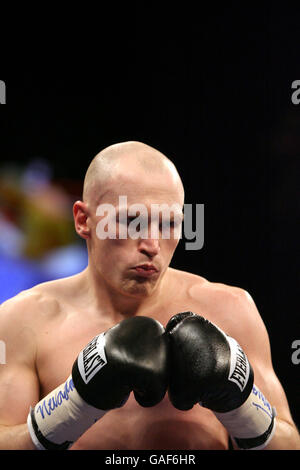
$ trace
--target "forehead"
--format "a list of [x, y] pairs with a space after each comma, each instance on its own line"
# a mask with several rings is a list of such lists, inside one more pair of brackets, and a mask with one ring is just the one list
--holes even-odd
[[137, 172], [134, 174], [128, 175], [117, 175], [113, 177], [98, 191], [96, 185], [95, 190], [95, 196], [98, 203], [109, 203], [117, 207], [119, 204], [119, 196], [126, 196], [128, 205], [139, 203], [147, 206], [151, 204], [170, 204], [177, 203], [183, 206], [184, 200], [184, 196], [182, 187], [175, 179], [172, 175], [159, 173], [150, 175]]

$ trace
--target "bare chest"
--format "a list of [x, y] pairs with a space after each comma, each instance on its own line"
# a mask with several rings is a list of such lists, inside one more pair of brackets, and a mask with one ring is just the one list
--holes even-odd
[[[142, 408], [135, 400], [132, 394], [123, 408], [109, 411], [101, 420], [96, 423], [74, 444], [73, 449], [227, 449], [227, 433], [212, 412], [197, 405], [191, 410], [183, 412], [175, 409], [169, 401], [167, 394], [160, 404], [150, 408]], [[94, 319], [70, 312], [66, 316], [44, 326], [39, 335], [37, 362], [38, 373], [40, 381], [40, 399], [67, 379], [71, 372], [73, 364], [79, 353], [93, 337], [112, 326], [106, 319]], [[187, 306], [183, 305], [169, 305], [168, 309], [162, 308], [153, 312], [152, 316], [165, 325], [171, 316]]]

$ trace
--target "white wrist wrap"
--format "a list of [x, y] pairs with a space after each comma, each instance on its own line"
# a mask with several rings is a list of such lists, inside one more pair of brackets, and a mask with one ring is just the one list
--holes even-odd
[[100, 410], [88, 404], [83, 400], [75, 389], [71, 374], [66, 381], [50, 393], [37, 404], [34, 409], [30, 410], [27, 421], [28, 428], [33, 442], [39, 450], [62, 450], [67, 449], [90, 427], [108, 411]]
[[228, 431], [235, 441], [240, 449], [263, 449], [269, 442], [272, 438], [274, 433], [276, 424], [275, 421], [276, 412], [270, 405], [258, 388], [254, 385], [251, 393], [246, 401], [239, 407], [231, 411], [224, 413], [214, 412], [215, 415]]

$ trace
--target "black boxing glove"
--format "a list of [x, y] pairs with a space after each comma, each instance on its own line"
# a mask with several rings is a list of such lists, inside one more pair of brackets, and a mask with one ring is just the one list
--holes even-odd
[[275, 429], [275, 412], [263, 395], [253, 383], [254, 377], [252, 368], [243, 350], [235, 340], [224, 333], [221, 329], [202, 317], [191, 312], [183, 312], [172, 317], [166, 327], [170, 350], [170, 363], [171, 371], [169, 387], [169, 398], [173, 405], [180, 410], [188, 410], [198, 403], [207, 408], [211, 409], [232, 436], [239, 448], [244, 449], [263, 449], [271, 439]]
[[137, 316], [125, 320], [92, 339], [80, 353], [73, 366], [72, 373], [66, 381], [41, 400], [29, 413], [27, 422], [31, 437], [37, 449], [49, 449], [54, 450], [67, 449], [93, 424], [109, 410], [124, 406], [132, 390], [138, 403], [143, 407], [153, 406], [162, 400], [166, 392], [168, 380], [167, 363], [167, 346], [163, 326], [157, 321], [148, 317]]

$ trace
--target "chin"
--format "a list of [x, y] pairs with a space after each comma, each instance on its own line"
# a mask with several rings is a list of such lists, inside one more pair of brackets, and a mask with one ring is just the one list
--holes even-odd
[[154, 291], [156, 287], [156, 283], [150, 283], [149, 281], [145, 282], [141, 282], [131, 281], [130, 282], [126, 282], [122, 287], [122, 291], [127, 295], [137, 298], [145, 298], [151, 296], [151, 295]]

